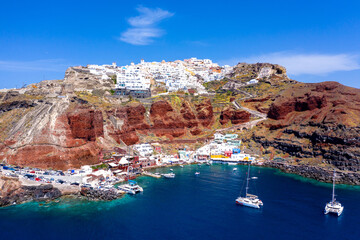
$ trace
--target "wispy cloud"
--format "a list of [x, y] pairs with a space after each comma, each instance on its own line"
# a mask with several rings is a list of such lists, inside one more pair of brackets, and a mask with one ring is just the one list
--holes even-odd
[[128, 21], [131, 27], [121, 34], [120, 40], [127, 43], [134, 45], [147, 45], [153, 42], [153, 39], [163, 36], [165, 33], [165, 31], [156, 25], [163, 20], [171, 17], [175, 14], [159, 8], [154, 9], [143, 7], [138, 7], [137, 10], [140, 15], [138, 16], [129, 18]]
[[62, 72], [70, 65], [65, 63], [66, 62], [62, 59], [41, 59], [43, 60], [23, 61], [12, 61], [0, 60], [0, 70], [5, 71], [13, 72], [14, 71], [43, 71], [58, 72]]
[[279, 52], [262, 55], [244, 58], [235, 58], [222, 61], [222, 63], [231, 64], [233, 65], [239, 62], [255, 63], [258, 62], [267, 62], [281, 65], [286, 67], [288, 74], [293, 75], [301, 75], [305, 74], [314, 75], [325, 75], [329, 73], [340, 71], [348, 71], [360, 69], [359, 56], [355, 55], [347, 54], [301, 54], [289, 52]]

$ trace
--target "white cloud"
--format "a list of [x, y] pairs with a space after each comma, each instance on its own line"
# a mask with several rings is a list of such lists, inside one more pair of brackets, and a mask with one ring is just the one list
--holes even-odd
[[325, 75], [329, 73], [340, 71], [348, 71], [360, 69], [359, 58], [357, 55], [343, 54], [300, 54], [288, 52], [276, 52], [278, 53], [273, 53], [262, 55], [256, 57], [240, 58], [236, 59], [234, 58], [223, 62], [228, 64], [230, 63], [233, 65], [239, 62], [255, 63], [258, 62], [267, 62], [284, 66], [287, 70], [287, 73], [291, 75], [301, 75], [305, 74], [314, 75]]
[[9, 72], [16, 71], [45, 71], [58, 72], [62, 72], [70, 65], [65, 63], [63, 59], [41, 59], [43, 60], [23, 61], [14, 61], [0, 60], [0, 70], [5, 71], [11, 71]]
[[147, 45], [151, 43], [153, 41], [152, 38], [161, 37], [163, 34], [163, 30], [155, 28], [130, 28], [121, 35], [120, 39], [121, 41], [135, 45]]
[[138, 7], [137, 10], [140, 14], [139, 16], [133, 17], [128, 19], [129, 24], [134, 27], [147, 27], [155, 24], [161, 21], [162, 20], [173, 16], [175, 14], [168, 11], [160, 9], [161, 8], [152, 9], [144, 7]]
[[137, 10], [141, 15], [134, 17], [128, 19], [128, 23], [133, 26], [121, 34], [120, 40], [127, 43], [134, 45], [147, 45], [154, 41], [152, 39], [163, 36], [166, 32], [156, 25], [165, 19], [171, 17], [175, 14], [168, 11], [160, 9], [161, 8], [152, 9], [144, 7], [138, 7]]

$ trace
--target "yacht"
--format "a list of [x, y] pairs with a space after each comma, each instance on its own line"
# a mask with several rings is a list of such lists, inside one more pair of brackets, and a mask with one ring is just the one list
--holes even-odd
[[163, 174], [161, 175], [164, 176], [166, 178], [175, 178], [175, 175], [172, 171], [171, 173]]
[[332, 199], [332, 200], [326, 204], [324, 212], [324, 214], [333, 213], [333, 214], [337, 214], [337, 216], [340, 216], [342, 213], [344, 208], [341, 204], [341, 203], [336, 201], [335, 196], [335, 179], [336, 175], [335, 170], [334, 168], [333, 181]]
[[262, 205], [263, 207], [263, 203], [258, 197], [258, 196], [251, 194], [248, 193], [250, 176], [250, 162], [249, 165], [246, 179], [247, 180], [246, 187], [246, 191], [245, 196], [241, 197], [240, 195], [236, 200], [236, 203], [242, 206], [245, 206], [259, 209]]
[[126, 184], [120, 185], [119, 184], [118, 189], [124, 191], [129, 194], [134, 195], [137, 193], [143, 192], [143, 188], [138, 185], [135, 181], [129, 180], [128, 182], [130, 183]]

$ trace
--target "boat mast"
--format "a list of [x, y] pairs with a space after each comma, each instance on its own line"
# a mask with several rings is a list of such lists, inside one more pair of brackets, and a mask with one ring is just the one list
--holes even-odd
[[334, 168], [333, 177], [333, 184], [332, 199], [332, 203], [336, 202], [335, 201], [335, 170]]
[[246, 190], [245, 198], [247, 196], [248, 190], [249, 186], [248, 188], [249, 184], [250, 174], [250, 163], [249, 163], [247, 175], [247, 179]]

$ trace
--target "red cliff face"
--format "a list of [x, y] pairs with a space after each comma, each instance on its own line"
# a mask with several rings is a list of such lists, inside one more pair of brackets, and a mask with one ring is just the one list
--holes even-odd
[[107, 112], [108, 118], [112, 121], [113, 125], [110, 130], [110, 134], [119, 144], [121, 139], [125, 144], [130, 145], [136, 144], [140, 140], [136, 132], [138, 131], [146, 132], [150, 127], [145, 121], [145, 114], [146, 110], [144, 106], [140, 104], [133, 106], [128, 106], [112, 110]]
[[154, 132], [156, 136], [166, 136], [171, 139], [175, 137], [179, 137], [185, 134], [185, 125], [182, 120], [167, 101], [159, 101], [152, 104], [150, 111], [150, 119], [153, 124], [151, 128], [152, 132]]
[[301, 123], [299, 122], [306, 123], [327, 123], [351, 125], [360, 121], [358, 113], [360, 109], [359, 104], [359, 92], [360, 90], [344, 86], [336, 82], [322, 82], [324, 83], [312, 84], [298, 84], [289, 88], [282, 94], [278, 96], [270, 107], [268, 114], [268, 117], [275, 120], [282, 120], [283, 124]]
[[313, 84], [297, 84], [290, 87], [276, 97], [269, 110], [268, 115], [269, 119], [262, 124], [254, 134], [253, 139], [266, 147], [270, 146], [283, 151], [299, 158], [304, 158], [315, 159], [317, 163], [325, 162], [333, 165], [343, 170], [360, 171], [360, 139], [360, 89], [357, 89], [344, 86], [336, 82], [324, 82]]
[[95, 141], [97, 137], [103, 137], [103, 121], [101, 111], [95, 111], [91, 109], [78, 109], [71, 113], [63, 113], [56, 117], [53, 122], [49, 122], [37, 131], [34, 131], [31, 141], [22, 145], [18, 144], [23, 140], [20, 134], [18, 136], [14, 135], [10, 140], [5, 142], [9, 148], [3, 148], [3, 156], [9, 164], [24, 166], [37, 167], [47, 169], [59, 169], [78, 168], [83, 165], [98, 163], [98, 156], [101, 149]]
[[251, 114], [243, 110], [236, 110], [232, 108], [225, 108], [221, 113], [220, 118], [220, 122], [222, 125], [227, 124], [230, 120], [232, 124], [238, 124], [245, 123], [250, 121]]
[[197, 117], [197, 118], [202, 126], [206, 127], [210, 127], [214, 120], [214, 116], [213, 109], [210, 99], [205, 99], [200, 103], [196, 105]]
[[74, 112], [68, 114], [68, 120], [73, 138], [77, 138], [84, 139], [90, 141], [94, 141], [98, 137], [103, 137], [103, 117], [101, 111], [89, 110], [85, 109], [81, 109]]

